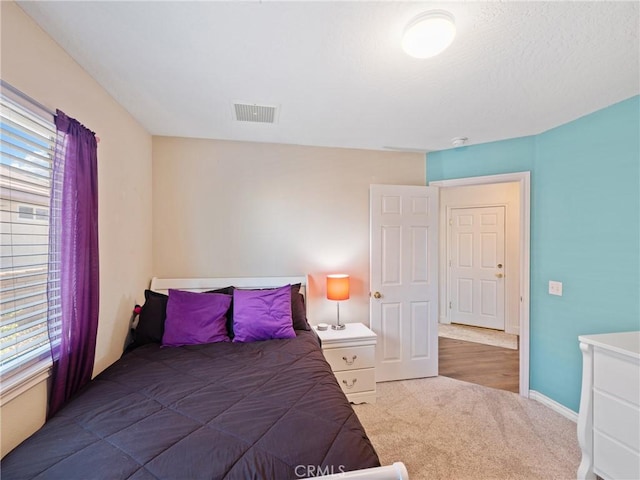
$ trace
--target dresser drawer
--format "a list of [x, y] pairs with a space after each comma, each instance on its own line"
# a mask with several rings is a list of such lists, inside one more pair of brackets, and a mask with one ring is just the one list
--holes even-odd
[[640, 424], [640, 408], [621, 401], [607, 394], [598, 391], [594, 391], [594, 412], [593, 425], [595, 430], [605, 434], [610, 437], [614, 438], [626, 446], [637, 452], [640, 452], [640, 430], [638, 427]]
[[607, 352], [596, 349], [594, 353], [594, 386], [595, 388], [615, 395], [635, 405], [640, 405], [640, 377], [638, 374], [638, 361], [630, 358], [622, 358], [613, 352]]
[[324, 356], [334, 372], [357, 369], [370, 368], [374, 368], [375, 356], [375, 350], [374, 346], [360, 346], [356, 347], [350, 347], [330, 348], [323, 350]]
[[593, 436], [594, 466], [594, 472], [599, 475], [607, 479], [626, 480], [636, 480], [640, 478], [640, 455], [636, 452], [634, 452], [603, 434], [596, 431]]
[[347, 371], [335, 372], [335, 376], [343, 391], [346, 394], [369, 391], [374, 391], [376, 386], [375, 383], [375, 370], [372, 368], [368, 369], [350, 370]]

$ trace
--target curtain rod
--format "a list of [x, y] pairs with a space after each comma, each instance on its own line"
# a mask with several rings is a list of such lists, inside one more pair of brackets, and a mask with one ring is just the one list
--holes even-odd
[[45, 112], [55, 118], [55, 112], [50, 109], [34, 99], [22, 92], [5, 81], [0, 78], [0, 83], [2, 87], [10, 91], [16, 95], [33, 104]]

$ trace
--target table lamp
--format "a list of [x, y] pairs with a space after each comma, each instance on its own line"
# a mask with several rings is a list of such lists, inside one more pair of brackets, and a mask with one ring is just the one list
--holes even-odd
[[341, 330], [346, 328], [346, 325], [340, 323], [339, 310], [339, 301], [345, 300], [349, 299], [349, 275], [342, 274], [327, 275], [327, 299], [337, 301], [337, 323], [331, 326], [333, 330]]

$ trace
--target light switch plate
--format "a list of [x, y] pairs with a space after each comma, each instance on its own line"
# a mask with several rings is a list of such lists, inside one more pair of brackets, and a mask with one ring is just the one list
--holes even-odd
[[549, 285], [548, 290], [550, 295], [553, 295], [562, 296], [563, 285], [562, 282], [554, 281], [549, 281]]

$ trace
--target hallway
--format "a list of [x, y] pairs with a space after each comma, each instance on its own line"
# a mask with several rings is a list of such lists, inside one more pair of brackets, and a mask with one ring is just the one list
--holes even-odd
[[485, 386], [517, 393], [519, 392], [519, 351], [477, 343], [439, 337], [439, 375]]

